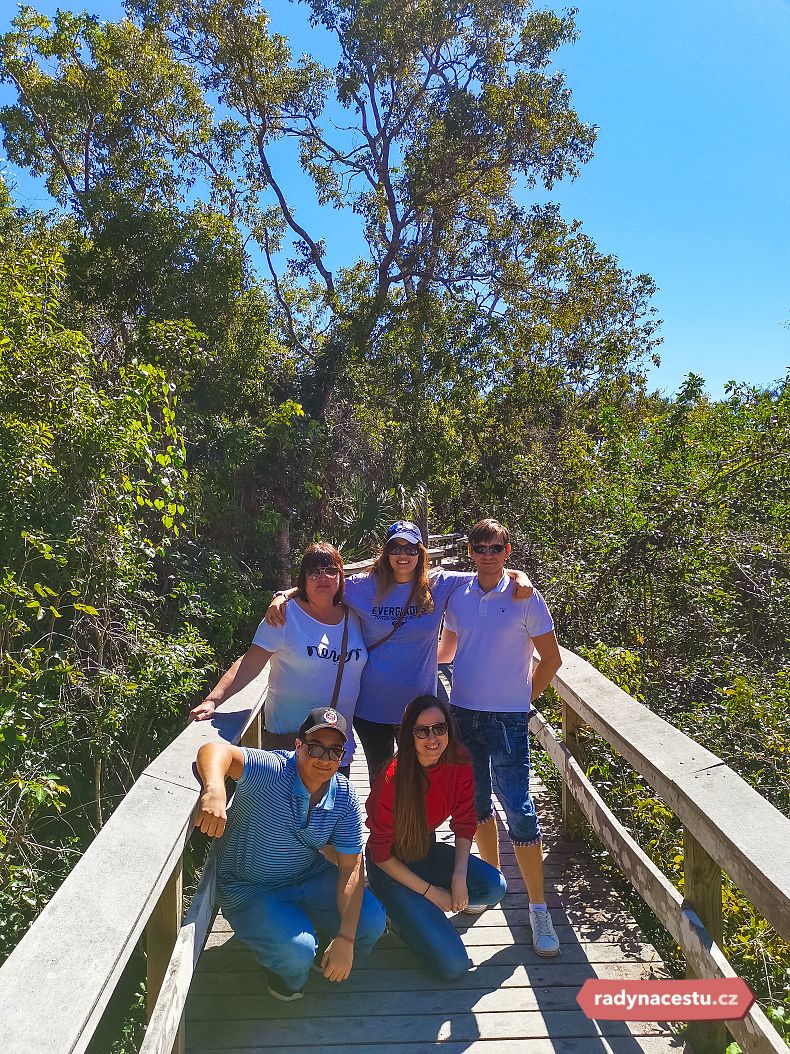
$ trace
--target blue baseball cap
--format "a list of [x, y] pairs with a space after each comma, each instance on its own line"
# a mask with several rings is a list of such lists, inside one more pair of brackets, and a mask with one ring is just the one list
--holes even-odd
[[388, 542], [393, 538], [398, 537], [414, 544], [423, 544], [423, 538], [420, 530], [413, 522], [400, 520], [390, 526], [386, 533], [386, 542]]

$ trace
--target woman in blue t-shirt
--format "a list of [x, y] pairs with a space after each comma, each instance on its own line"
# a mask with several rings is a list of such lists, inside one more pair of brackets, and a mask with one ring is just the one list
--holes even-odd
[[[384, 547], [369, 571], [346, 578], [344, 600], [359, 617], [369, 659], [363, 670], [354, 720], [354, 729], [365, 752], [371, 784], [382, 765], [393, 756], [396, 732], [407, 704], [418, 695], [435, 694], [437, 685], [437, 652], [439, 631], [449, 597], [459, 585], [468, 581], [473, 575], [429, 567], [429, 555], [418, 527], [409, 521], [398, 521], [388, 528]], [[266, 614], [266, 623], [277, 625], [285, 621], [285, 604], [296, 591], [290, 590], [275, 596]], [[517, 571], [506, 571], [515, 581], [517, 598], [529, 597], [532, 587], [527, 576]]]

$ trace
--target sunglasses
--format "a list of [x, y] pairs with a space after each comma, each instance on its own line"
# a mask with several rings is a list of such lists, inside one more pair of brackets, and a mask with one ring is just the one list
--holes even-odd
[[340, 572], [336, 567], [325, 567], [316, 569], [308, 573], [307, 577], [314, 581], [319, 581], [323, 576], [331, 579], [335, 578], [339, 578]]
[[316, 759], [328, 758], [333, 762], [340, 762], [344, 752], [344, 747], [339, 745], [327, 747], [316, 741], [310, 741], [304, 740], [304, 744], [310, 757]]
[[471, 548], [474, 553], [480, 555], [493, 554], [500, 555], [506, 548], [506, 544], [497, 543], [488, 545], [480, 544], [472, 545]]
[[393, 544], [388, 546], [387, 551], [389, 555], [398, 555], [417, 556], [419, 553], [419, 547], [414, 544]]
[[414, 736], [419, 739], [427, 739], [431, 733], [438, 738], [448, 733], [448, 722], [440, 722], [433, 725], [418, 725], [414, 726], [413, 731]]

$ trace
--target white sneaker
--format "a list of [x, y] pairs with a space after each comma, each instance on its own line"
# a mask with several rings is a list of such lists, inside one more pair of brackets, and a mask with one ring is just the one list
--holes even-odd
[[534, 911], [530, 909], [529, 917], [533, 936], [533, 946], [536, 954], [546, 957], [554, 957], [560, 953], [560, 945], [550, 915], [548, 911]]

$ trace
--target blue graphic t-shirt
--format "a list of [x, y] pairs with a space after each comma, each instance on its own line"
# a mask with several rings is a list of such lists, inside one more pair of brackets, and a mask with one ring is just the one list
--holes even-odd
[[[432, 613], [418, 614], [414, 605], [391, 638], [371, 652], [363, 671], [356, 714], [368, 720], [384, 723], [399, 723], [406, 705], [417, 695], [436, 692], [438, 633], [449, 597], [455, 589], [471, 580], [474, 575], [440, 570], [430, 575], [430, 583], [435, 605]], [[376, 596], [376, 580], [370, 574], [359, 574], [346, 579], [344, 600], [359, 616], [365, 643], [369, 645], [381, 639], [391, 630], [411, 592], [412, 583], [394, 584], [383, 597]]]
[[[295, 733], [310, 710], [318, 706], [329, 706], [335, 685], [343, 633], [343, 622], [331, 626], [315, 620], [294, 601], [288, 604], [286, 621], [283, 626], [273, 627], [261, 621], [252, 643], [273, 653], [264, 710], [265, 728], [274, 733]], [[336, 708], [347, 720], [349, 735], [342, 763], [347, 765], [353, 756], [355, 743], [351, 734], [352, 721], [359, 692], [361, 673], [368, 657], [358, 617], [351, 611], [349, 615], [348, 637], [344, 670]]]

